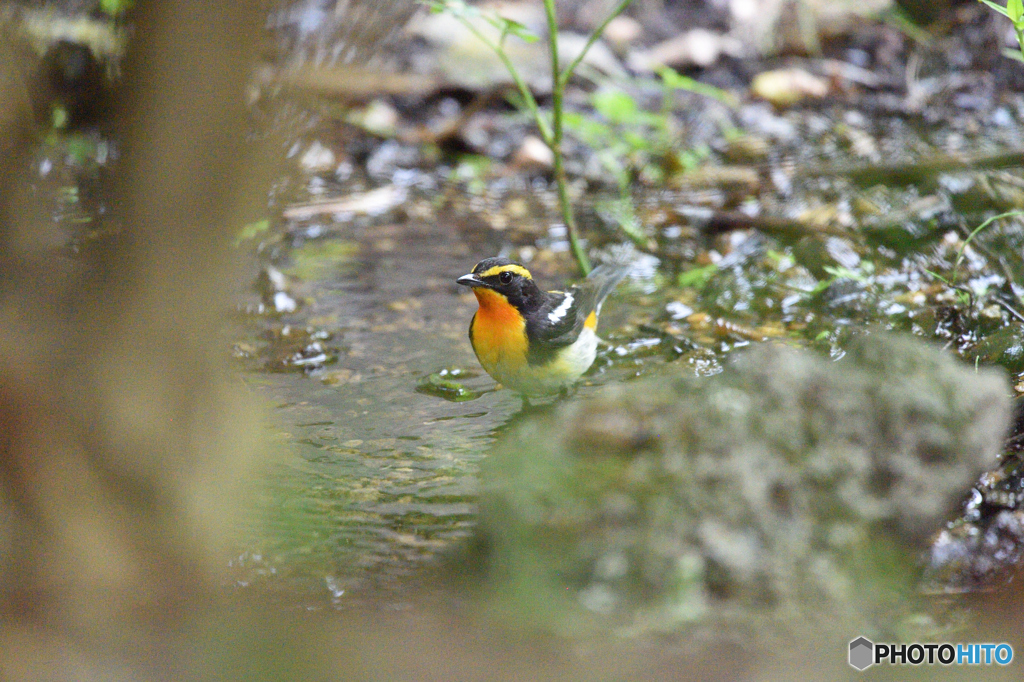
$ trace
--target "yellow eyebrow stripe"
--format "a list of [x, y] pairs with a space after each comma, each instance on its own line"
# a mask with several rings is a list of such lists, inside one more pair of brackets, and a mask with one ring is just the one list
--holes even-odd
[[532, 276], [528, 270], [520, 265], [512, 264], [507, 265], [503, 265], [495, 266], [478, 275], [479, 278], [485, 278], [497, 275], [503, 272], [510, 272], [521, 275], [523, 278], [532, 279]]

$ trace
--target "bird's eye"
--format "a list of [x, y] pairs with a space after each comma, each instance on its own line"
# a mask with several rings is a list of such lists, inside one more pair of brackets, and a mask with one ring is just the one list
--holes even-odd
[[513, 273], [508, 271], [504, 271], [499, 274], [499, 280], [501, 284], [506, 285], [510, 284], [513, 279]]

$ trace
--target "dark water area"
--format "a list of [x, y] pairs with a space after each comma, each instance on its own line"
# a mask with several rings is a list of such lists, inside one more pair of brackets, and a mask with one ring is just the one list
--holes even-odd
[[[338, 349], [338, 361], [308, 375], [300, 371], [245, 375], [251, 390], [270, 405], [281, 457], [270, 488], [281, 490], [269, 500], [270, 528], [289, 528], [287, 533], [268, 532], [263, 565], [243, 557], [241, 565], [263, 574], [270, 567], [313, 583], [323, 593], [325, 579], [346, 586], [372, 575], [387, 583], [469, 532], [474, 508], [476, 465], [494, 436], [494, 429], [519, 408], [519, 400], [507, 392], [490, 392], [468, 403], [453, 403], [415, 392], [422, 378], [449, 367], [472, 368], [475, 361], [465, 333], [474, 307], [463, 297], [452, 275], [467, 267], [456, 233], [444, 225], [421, 223], [403, 229], [393, 226], [347, 234], [352, 255], [324, 270], [325, 279], [305, 283], [293, 293], [305, 302], [301, 319], [275, 322], [314, 326], [331, 334], [326, 344]], [[489, 381], [477, 369], [472, 385], [487, 390]], [[244, 570], [238, 580], [249, 581]]]
[[[270, 436], [276, 445], [265, 497], [255, 512], [253, 544], [232, 562], [236, 584], [295, 595], [297, 589], [311, 605], [340, 602], [341, 591], [400, 595], [402, 584], [428, 561], [468, 537], [474, 524], [478, 465], [506, 423], [525, 409], [517, 393], [498, 389], [477, 364], [466, 333], [477, 302], [453, 281], [476, 262], [452, 223], [409, 220], [352, 230], [283, 250], [278, 260], [283, 273], [291, 273], [305, 251], [324, 252], [324, 244], [344, 244], [342, 260], [318, 259], [315, 278], [297, 281], [288, 293], [303, 304], [295, 314], [250, 317], [239, 329], [235, 348], [246, 348], [241, 364], [259, 364], [260, 355], [275, 352], [265, 335], [289, 325], [326, 335], [323, 345], [337, 360], [310, 371], [249, 371], [242, 375], [248, 388], [269, 406]], [[619, 356], [632, 354], [628, 339], [625, 346], [603, 348], [593, 370], [576, 392], [581, 399], [604, 382], [637, 374], [635, 369], [622, 365]], [[456, 403], [419, 390], [431, 375], [451, 374], [474, 398]], [[610, 300], [601, 321], [611, 329], [625, 316], [625, 301]], [[240, 305], [251, 310], [259, 306], [255, 298]], [[622, 297], [630, 297], [629, 285], [622, 287]]]

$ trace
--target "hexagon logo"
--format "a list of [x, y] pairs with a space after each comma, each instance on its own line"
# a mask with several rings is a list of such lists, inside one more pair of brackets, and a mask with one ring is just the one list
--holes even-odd
[[862, 671], [873, 665], [873, 642], [862, 636], [849, 642], [849, 664], [857, 670]]

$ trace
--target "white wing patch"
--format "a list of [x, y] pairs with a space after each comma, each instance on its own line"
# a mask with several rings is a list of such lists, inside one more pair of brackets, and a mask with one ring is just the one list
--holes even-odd
[[560, 305], [548, 314], [548, 318], [551, 323], [557, 323], [567, 314], [574, 300], [572, 293], [566, 293], [564, 298]]

